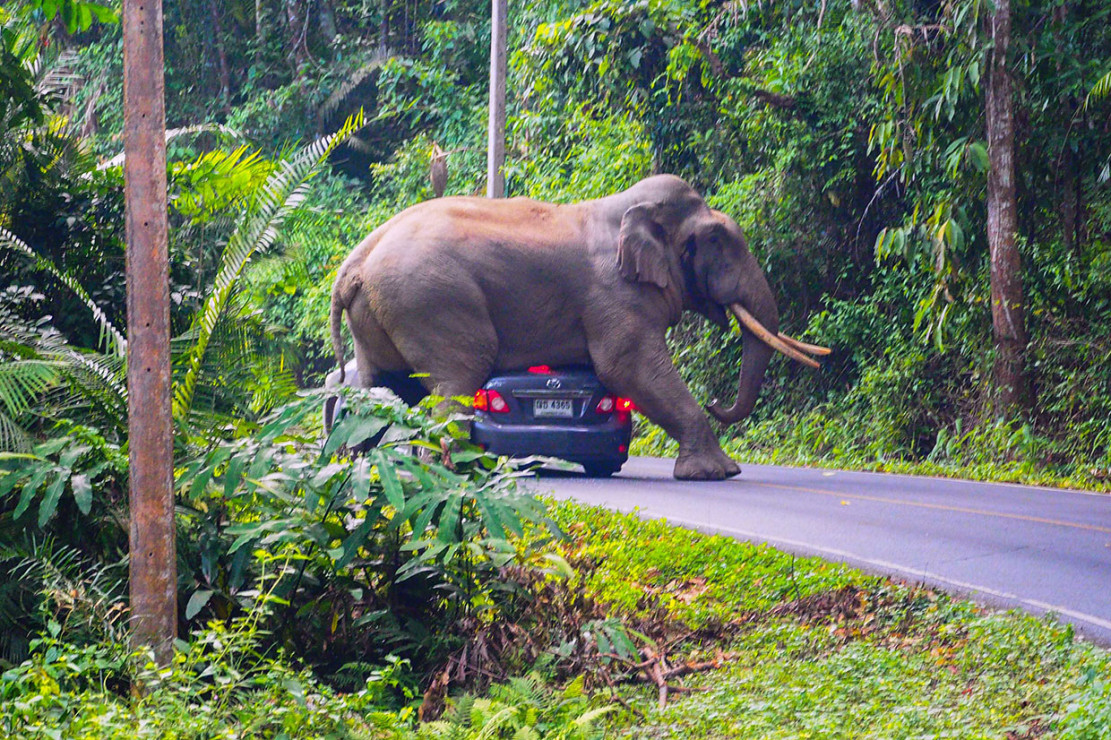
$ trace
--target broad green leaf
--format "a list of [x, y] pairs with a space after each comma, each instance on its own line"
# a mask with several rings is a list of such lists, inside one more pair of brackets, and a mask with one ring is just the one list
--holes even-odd
[[374, 458], [377, 464], [377, 470], [387, 502], [400, 513], [405, 507], [405, 499], [404, 490], [395, 468], [395, 464], [383, 450], [376, 450]]
[[968, 145], [969, 159], [977, 170], [982, 173], [988, 171], [990, 164], [988, 153], [984, 142], [973, 142]]
[[59, 457], [59, 466], [68, 470], [71, 470], [75, 462], [84, 454], [89, 451], [90, 447], [83, 445], [72, 445]]
[[210, 600], [214, 593], [214, 590], [208, 589], [199, 589], [190, 596], [186, 606], [185, 613], [185, 619], [193, 619]]
[[442, 499], [432, 503], [421, 510], [414, 521], [413, 528], [413, 532], [415, 536], [421, 536], [434, 518], [441, 507], [447, 502]]
[[27, 477], [27, 472], [22, 470], [17, 470], [7, 474], [7, 475], [0, 479], [0, 497], [6, 496], [14, 487], [19, 481]]
[[499, 539], [505, 539], [506, 533], [501, 508], [497, 503], [484, 499], [479, 503], [483, 513], [483, 521], [492, 537]]
[[342, 446], [353, 447], [369, 439], [387, 426], [389, 422], [379, 417], [348, 415], [337, 424], [330, 435], [322, 453], [325, 458], [329, 457], [333, 454]]
[[43, 466], [37, 469], [29, 481], [25, 484], [19, 501], [13, 513], [13, 519], [19, 519], [27, 509], [34, 498], [39, 488], [46, 477], [51, 471], [51, 468]]
[[543, 555], [543, 559], [547, 562], [551, 564], [551, 569], [553, 573], [563, 578], [568, 580], [574, 577], [575, 571], [565, 559], [559, 554], [555, 552], [550, 552]]
[[72, 476], [70, 480], [74, 498], [79, 510], [83, 514], [87, 514], [91, 511], [92, 493], [92, 489], [88, 475], [83, 474], [77, 474]]
[[366, 517], [344, 542], [342, 548], [342, 556], [335, 563], [335, 569], [339, 570], [347, 566], [354, 558], [360, 549], [367, 544], [367, 539], [377, 523], [379, 518], [379, 511], [375, 509], [366, 512]]
[[39, 507], [38, 524], [40, 528], [44, 526], [54, 514], [61, 496], [69, 477], [69, 471], [63, 469], [57, 471], [57, 475], [46, 491]]
[[452, 496], [444, 505], [438, 528], [438, 539], [445, 542], [455, 542], [461, 539], [458, 531], [464, 500], [462, 496]]
[[226, 470], [224, 474], [224, 496], [230, 498], [240, 484], [246, 463], [246, 459], [242, 456], [235, 456], [229, 462]]
[[58, 437], [47, 441], [35, 447], [34, 451], [37, 456], [41, 458], [46, 458], [57, 453], [73, 441], [70, 437]]

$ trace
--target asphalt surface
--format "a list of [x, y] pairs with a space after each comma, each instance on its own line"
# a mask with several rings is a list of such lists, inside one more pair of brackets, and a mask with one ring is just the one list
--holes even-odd
[[634, 458], [612, 479], [591, 479], [574, 472], [546, 471], [531, 484], [539, 492], [624, 511], [636, 509], [641, 517], [666, 519], [674, 524], [754, 542], [764, 542], [786, 551], [848, 563], [869, 572], [924, 583], [995, 607], [1020, 608], [1036, 614], [1053, 613], [1091, 641], [1111, 647], [1111, 495], [1022, 486], [922, 477], [743, 464], [740, 477], [721, 482], [683, 482], [672, 479], [673, 459]]

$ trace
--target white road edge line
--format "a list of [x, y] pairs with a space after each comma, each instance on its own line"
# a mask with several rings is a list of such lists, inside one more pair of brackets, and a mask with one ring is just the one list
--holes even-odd
[[[1079, 494], [1107, 499], [1111, 496], [1107, 492], [1018, 483], [1006, 481], [991, 481], [923, 474], [897, 473], [869, 470], [858, 470], [818, 467], [764, 464], [751, 463], [748, 468], [778, 468], [791, 471], [810, 471], [822, 473], [875, 476], [939, 481], [948, 483], [1018, 488], [1031, 491], [1070, 494]], [[744, 480], [742, 471], [742, 477], [730, 480]], [[658, 458], [666, 460], [669, 458]]]
[[1111, 630], [1111, 621], [1061, 606], [1021, 597], [1011, 593], [946, 577], [933, 572], [885, 561], [868, 558], [843, 550], [816, 546], [809, 543], [784, 538], [772, 537], [753, 532], [669, 517], [652, 513], [642, 508], [636, 508], [635, 513], [693, 529], [731, 535], [768, 542], [774, 544], [780, 543], [811, 552], [827, 554], [849, 559], [881, 569], [933, 580], [948, 584], [960, 589], [977, 592], [1023, 604], [1045, 612], [1061, 614], [1106, 630]]

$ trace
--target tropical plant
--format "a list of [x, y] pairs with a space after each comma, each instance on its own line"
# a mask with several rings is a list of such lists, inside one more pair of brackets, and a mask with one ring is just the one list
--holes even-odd
[[[280, 566], [273, 594], [284, 605], [271, 629], [309, 661], [335, 669], [354, 660], [381, 660], [387, 651], [400, 651], [427, 666], [450, 640], [449, 627], [467, 614], [496, 613], [513, 584], [499, 583], [503, 566], [540, 557], [513, 544], [527, 522], [545, 522], [543, 505], [513, 485], [519, 473], [469, 445], [456, 417], [438, 421], [377, 391], [343, 390], [343, 417], [325, 438], [318, 431], [322, 392], [309, 393], [269, 414], [254, 434], [217, 445], [180, 468], [177, 483], [191, 553], [187, 559], [196, 569], [182, 574], [187, 619], [208, 615], [226, 619], [247, 607], [255, 582], [256, 557]], [[378, 442], [364, 454], [352, 457], [350, 452]], [[317, 639], [327, 633], [327, 646], [321, 649]]]
[[[338, 132], [280, 158], [267, 178], [248, 197], [221, 257], [220, 267], [210, 287], [205, 288], [206, 296], [203, 305], [194, 318], [189, 334], [189, 345], [182, 360], [183, 372], [175, 384], [173, 395], [173, 412], [178, 421], [184, 421], [192, 416], [197, 386], [202, 374], [205, 356], [220, 319], [224, 317], [245, 268], [256, 253], [263, 252], [273, 244], [283, 223], [303, 203], [307, 190], [306, 182], [320, 169], [336, 146], [362, 125], [362, 113], [349, 118]], [[234, 159], [226, 173], [252, 168], [255, 160], [249, 156], [246, 160]]]
[[466, 695], [453, 700], [441, 720], [421, 725], [417, 734], [420, 740], [485, 740], [489, 738], [512, 738], [516, 740], [595, 740], [605, 736], [600, 721], [615, 710], [617, 705], [596, 705], [585, 692], [583, 677], [570, 681], [562, 690], [554, 690], [546, 685], [537, 674], [528, 674], [491, 687], [488, 698]]

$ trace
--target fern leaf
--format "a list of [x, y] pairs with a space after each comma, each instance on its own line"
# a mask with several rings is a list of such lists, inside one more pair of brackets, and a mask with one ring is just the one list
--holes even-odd
[[1086, 98], [1085, 103], [1085, 108], [1094, 102], [1111, 95], [1111, 69], [1105, 75], [1098, 80]]
[[184, 376], [173, 391], [173, 411], [175, 418], [184, 419], [191, 408], [203, 361], [218, 319], [223, 313], [245, 267], [257, 252], [264, 251], [272, 245], [283, 222], [303, 201], [307, 191], [305, 182], [316, 173], [336, 146], [362, 123], [362, 113], [348, 119], [337, 133], [320, 139], [280, 162], [256, 196], [254, 207], [245, 211], [238, 226], [228, 241], [212, 289], [194, 322], [196, 340], [189, 352]]
[[11, 416], [17, 416], [25, 412], [44, 391], [57, 381], [59, 374], [59, 363], [41, 360], [22, 360], [0, 364], [0, 410]]
[[608, 705], [603, 707], [597, 708], [586, 712], [575, 719], [572, 724], [577, 728], [581, 730], [589, 729], [598, 719], [616, 710], [616, 705]]
[[33, 444], [33, 440], [27, 432], [4, 412], [0, 410], [0, 452], [6, 452], [25, 453], [31, 451]]
[[[223, 134], [234, 139], [243, 139], [242, 135], [236, 130], [221, 124], [201, 124], [192, 126], [166, 130], [165, 135], [166, 144], [176, 138], [194, 134], [215, 132]], [[104, 170], [122, 166], [125, 159], [125, 152], [121, 151], [113, 157], [99, 164], [97, 170]]]
[[126, 356], [127, 342], [123, 335], [112, 323], [104, 312], [92, 299], [76, 279], [70, 274], [61, 270], [50, 260], [40, 255], [13, 233], [0, 226], [0, 247], [22, 254], [33, 259], [39, 269], [50, 274], [71, 290], [87, 307], [100, 327], [100, 341], [107, 351], [121, 357]]

